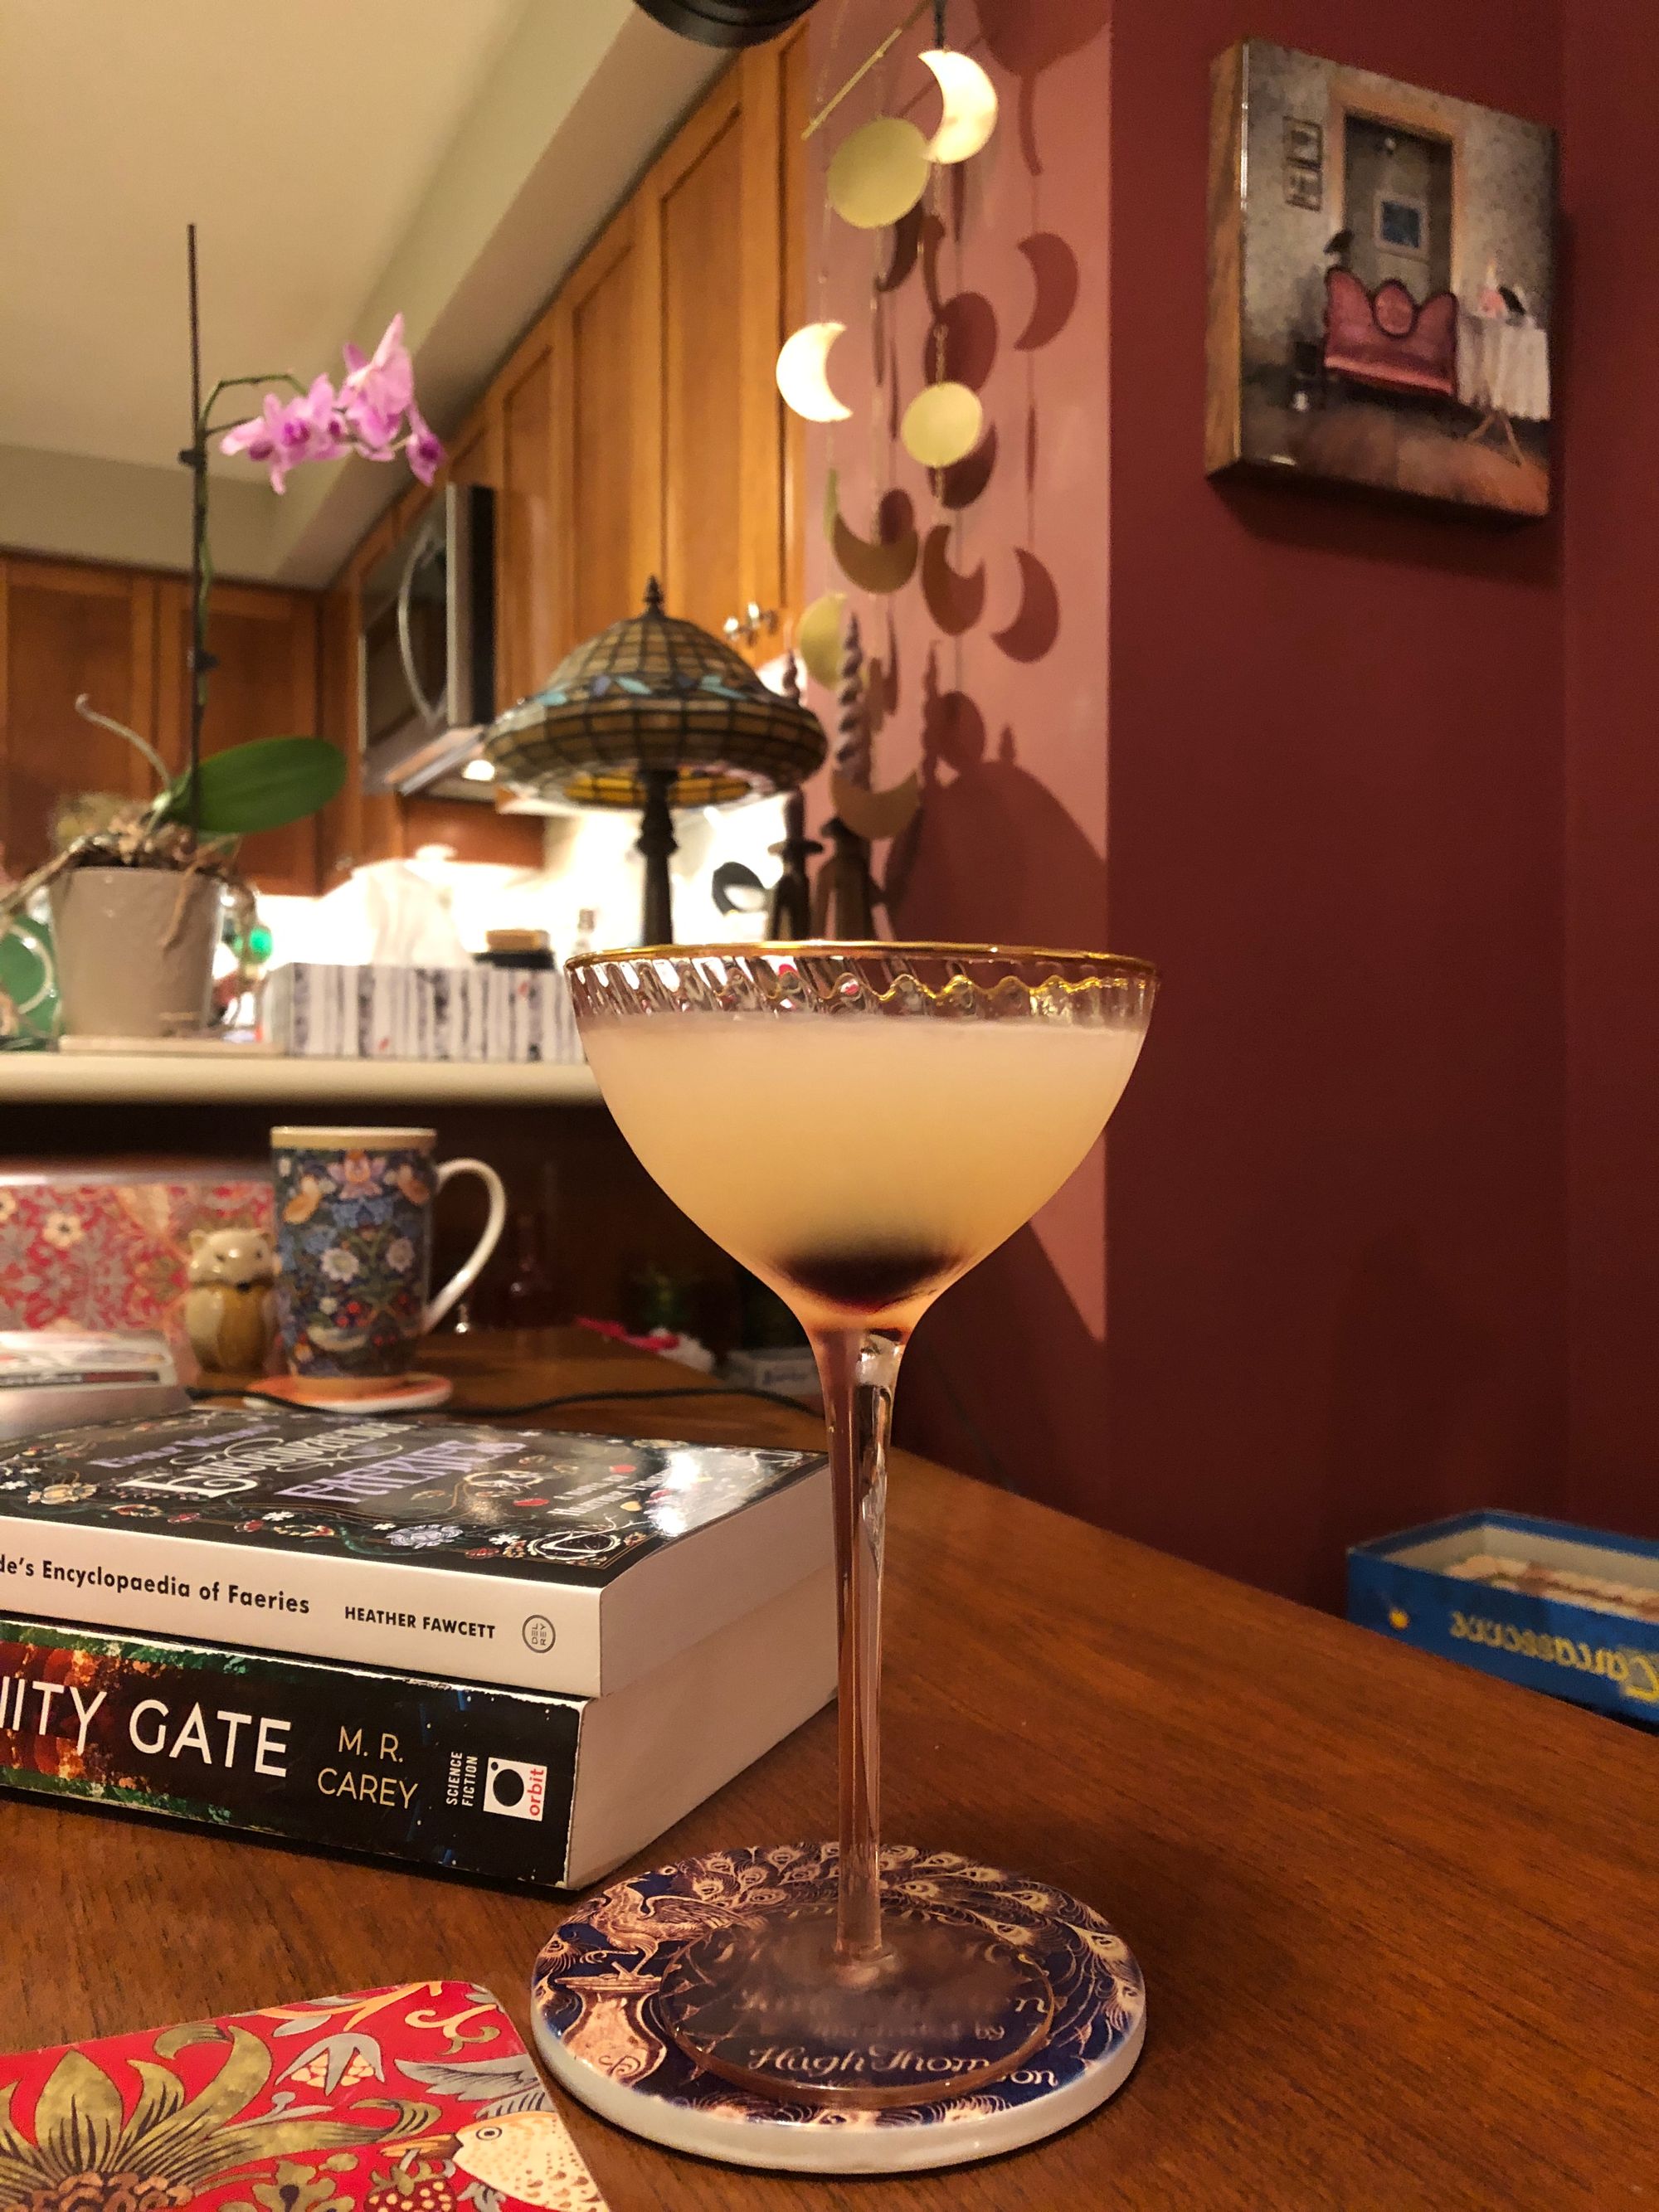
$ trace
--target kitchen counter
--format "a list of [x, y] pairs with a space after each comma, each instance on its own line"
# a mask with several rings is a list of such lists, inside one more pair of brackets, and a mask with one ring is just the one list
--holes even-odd
[[352, 1060], [285, 1057], [227, 1047], [213, 1053], [131, 1054], [42, 1051], [0, 1053], [0, 1104], [59, 1102], [110, 1105], [143, 1102], [276, 1104], [295, 1101], [378, 1103], [597, 1104], [599, 1089], [586, 1065]]

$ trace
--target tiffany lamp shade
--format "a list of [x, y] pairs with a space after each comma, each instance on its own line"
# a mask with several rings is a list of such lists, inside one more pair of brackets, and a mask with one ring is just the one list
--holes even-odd
[[672, 942], [669, 860], [676, 848], [672, 810], [728, 805], [757, 795], [793, 790], [823, 763], [828, 744], [818, 719], [797, 702], [774, 693], [732, 649], [694, 623], [665, 614], [658, 580], [650, 580], [642, 613], [617, 623], [568, 655], [543, 687], [499, 716], [483, 746], [501, 781], [523, 794], [562, 798], [575, 806], [641, 811], [641, 850], [647, 863], [642, 944]]

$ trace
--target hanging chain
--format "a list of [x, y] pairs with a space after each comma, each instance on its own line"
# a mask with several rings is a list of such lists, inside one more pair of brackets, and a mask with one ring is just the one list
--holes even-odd
[[[936, 386], [946, 381], [947, 354], [947, 330], [942, 298], [930, 296], [931, 325], [929, 337], [928, 382]], [[927, 225], [939, 233], [937, 269], [942, 264], [945, 224], [939, 210], [939, 167], [933, 164], [930, 167], [925, 198], [925, 213]], [[936, 509], [943, 504], [945, 471], [937, 465], [929, 471], [929, 479]], [[935, 12], [943, 14], [942, 5]]]

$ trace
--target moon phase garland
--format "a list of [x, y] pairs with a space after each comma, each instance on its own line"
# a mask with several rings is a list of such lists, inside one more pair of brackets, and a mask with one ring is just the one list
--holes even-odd
[[[941, 93], [941, 121], [930, 139], [907, 119], [884, 113], [854, 131], [836, 148], [825, 173], [828, 207], [853, 227], [876, 233], [903, 221], [925, 198], [933, 205], [939, 167], [963, 162], [985, 148], [995, 129], [999, 106], [993, 82], [977, 60], [945, 46], [944, 0], [933, 0], [934, 46], [920, 55]], [[885, 396], [901, 444], [927, 471], [936, 502], [942, 495], [943, 472], [974, 452], [983, 436], [986, 416], [978, 392], [946, 377], [946, 325], [937, 313], [932, 329], [930, 372], [926, 385], [898, 415], [896, 390]], [[830, 356], [846, 325], [823, 315], [823, 273], [820, 264], [818, 318], [789, 334], [778, 356], [775, 380], [787, 405], [805, 420], [833, 426], [852, 416], [830, 381]], [[872, 538], [858, 538], [848, 530], [832, 493], [828, 520], [834, 556], [851, 581], [866, 590], [896, 590], [913, 574], [920, 544], [914, 526], [897, 526], [896, 543], [888, 543], [887, 500], [873, 494], [880, 480], [879, 453], [872, 453]], [[878, 249], [871, 303], [872, 365], [876, 385], [871, 422], [872, 445], [879, 444], [884, 383], [898, 368], [888, 351], [880, 296], [880, 254]], [[804, 136], [812, 136], [862, 79], [883, 62], [925, 9], [922, 0], [811, 118]], [[817, 602], [807, 615], [822, 615], [828, 629], [829, 605]]]

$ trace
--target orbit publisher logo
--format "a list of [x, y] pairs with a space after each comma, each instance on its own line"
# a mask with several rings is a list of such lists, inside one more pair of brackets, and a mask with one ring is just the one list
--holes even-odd
[[539, 1822], [543, 1818], [545, 1806], [548, 1769], [544, 1765], [491, 1758], [487, 1763], [483, 1810], [504, 1816]]

